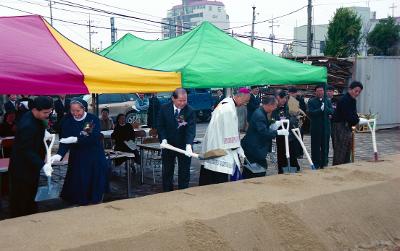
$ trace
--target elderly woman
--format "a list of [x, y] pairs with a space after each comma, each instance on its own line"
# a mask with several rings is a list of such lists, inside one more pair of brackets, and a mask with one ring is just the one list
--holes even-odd
[[57, 154], [52, 157], [52, 161], [60, 161], [69, 150], [68, 168], [63, 187], [60, 197], [64, 200], [72, 204], [86, 205], [98, 203], [102, 201], [103, 195], [108, 189], [108, 164], [101, 141], [100, 125], [100, 121], [95, 115], [87, 113], [87, 104], [84, 100], [77, 98], [71, 99], [70, 108], [71, 113], [65, 116], [61, 125], [60, 145]]
[[[135, 157], [134, 156], [134, 161], [138, 164], [140, 164], [140, 160], [139, 151], [136, 149], [132, 149], [124, 142], [131, 141], [129, 140], [135, 141], [135, 135], [134, 130], [131, 124], [127, 123], [126, 122], [126, 116], [123, 114], [119, 114], [116, 119], [117, 121], [113, 132], [111, 136], [115, 141], [115, 145], [114, 150], [118, 151], [134, 153]], [[120, 158], [115, 161], [115, 165], [120, 165], [127, 160], [124, 158]]]

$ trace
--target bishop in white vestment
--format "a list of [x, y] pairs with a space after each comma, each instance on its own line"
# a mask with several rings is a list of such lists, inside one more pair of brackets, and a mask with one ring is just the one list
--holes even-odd
[[206, 185], [227, 182], [231, 176], [236, 176], [239, 171], [240, 163], [239, 156], [244, 157], [243, 151], [240, 145], [240, 138], [236, 108], [237, 107], [245, 105], [250, 99], [250, 91], [245, 88], [241, 88], [235, 96], [226, 98], [222, 100], [212, 113], [212, 117], [203, 140], [202, 143], [202, 152], [204, 153], [212, 150], [221, 149], [226, 151], [227, 155], [217, 158], [205, 160], [201, 168], [200, 173], [199, 185]]

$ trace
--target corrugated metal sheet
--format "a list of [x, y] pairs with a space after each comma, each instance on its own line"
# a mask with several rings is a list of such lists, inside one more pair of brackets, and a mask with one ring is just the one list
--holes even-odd
[[358, 99], [357, 104], [358, 112], [367, 114], [370, 113], [378, 113], [378, 118], [377, 123], [380, 128], [388, 128], [395, 127], [400, 125], [400, 57], [395, 57], [371, 56], [369, 57], [360, 57], [356, 59], [354, 79], [360, 81], [364, 84], [364, 89]]

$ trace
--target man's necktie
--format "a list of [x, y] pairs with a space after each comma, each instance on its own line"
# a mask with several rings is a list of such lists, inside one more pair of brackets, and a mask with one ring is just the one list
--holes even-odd
[[175, 109], [175, 110], [174, 116], [177, 120], [179, 113], [178, 109]]

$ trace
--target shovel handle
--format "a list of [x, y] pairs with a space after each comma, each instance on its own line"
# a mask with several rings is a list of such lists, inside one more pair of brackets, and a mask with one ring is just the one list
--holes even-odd
[[[289, 137], [287, 136], [285, 136], [285, 145], [286, 157], [289, 158], [290, 158], [289, 145]], [[289, 127], [290, 123], [288, 119], [283, 119], [281, 120], [282, 124], [282, 128], [285, 130], [289, 131]]]
[[[188, 152], [179, 148], [173, 146], [167, 143], [168, 144], [160, 144], [160, 147], [166, 149], [174, 151], [179, 153], [184, 154], [186, 155]], [[193, 157], [199, 159], [199, 155], [195, 153], [190, 153], [191, 157]]]
[[314, 168], [314, 165], [308, 152], [305, 146], [303, 140], [302, 142], [300, 130], [299, 128], [294, 128], [296, 129], [292, 129], [292, 131], [295, 136], [299, 142], [306, 156], [308, 161], [312, 168], [313, 166]]
[[47, 138], [45, 138], [43, 139], [46, 150], [46, 163], [51, 164], [51, 150], [54, 144], [55, 140], [55, 134], [50, 134], [52, 135], [50, 145], [47, 145]]
[[[371, 132], [373, 146], [373, 150], [376, 157], [377, 155], [377, 151], [376, 134], [376, 120], [375, 118], [373, 119], [369, 119], [368, 122], [368, 126]], [[377, 160], [377, 157], [374, 158]]]

